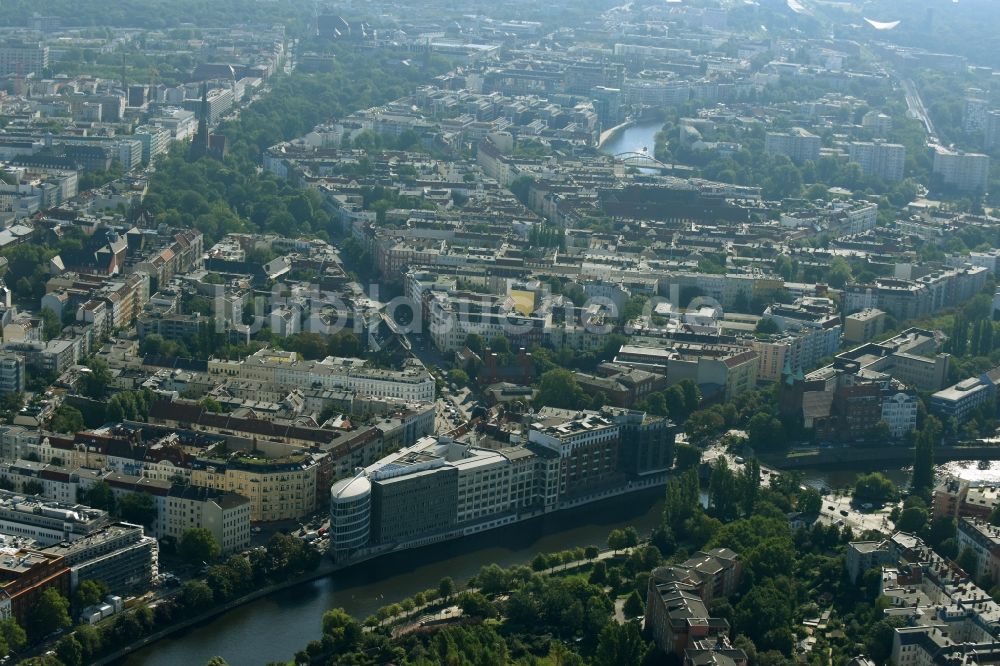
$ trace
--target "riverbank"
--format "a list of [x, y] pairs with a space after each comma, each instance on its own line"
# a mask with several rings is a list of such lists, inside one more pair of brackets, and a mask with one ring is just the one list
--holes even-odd
[[264, 587], [221, 605], [188, 618], [134, 642], [92, 663], [96, 666], [115, 663], [125, 658], [131, 653], [153, 644], [173, 634], [205, 622], [263, 597], [328, 576], [341, 568], [328, 559], [324, 559], [316, 570], [301, 575], [284, 582]]
[[599, 141], [597, 147], [600, 151], [608, 141], [612, 140], [622, 132], [630, 128], [636, 124], [636, 121], [628, 120], [601, 133], [599, 137]]
[[659, 523], [663, 497], [661, 484], [572, 508], [563, 509], [483, 533], [406, 550], [396, 550], [339, 565], [325, 558], [320, 569], [291, 580], [250, 593], [125, 646], [97, 663], [154, 666], [182, 663], [203, 663], [216, 654], [224, 656], [230, 663], [257, 663], [275, 659], [285, 659], [313, 639], [319, 637], [322, 612], [339, 606], [360, 620], [433, 584], [445, 576], [467, 580], [485, 563], [495, 562], [503, 567], [526, 562], [539, 552], [555, 552], [571, 547], [604, 544], [609, 530], [631, 524], [643, 535]]

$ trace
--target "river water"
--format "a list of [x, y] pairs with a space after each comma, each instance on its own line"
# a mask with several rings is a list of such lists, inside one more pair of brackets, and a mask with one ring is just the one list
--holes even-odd
[[655, 143], [655, 136], [663, 127], [663, 121], [645, 121], [626, 128], [615, 135], [601, 146], [601, 152], [612, 155], [627, 152], [643, 152], [644, 147], [651, 156], [653, 154]]
[[[388, 556], [260, 599], [220, 616], [201, 627], [185, 630], [140, 650], [120, 663], [124, 666], [174, 666], [178, 664], [201, 665], [217, 654], [232, 664], [249, 665], [286, 660], [312, 640], [320, 638], [321, 616], [327, 609], [342, 607], [360, 620], [381, 608], [436, 585], [444, 575], [463, 582], [477, 573], [481, 566], [493, 562], [503, 566], [528, 563], [538, 552], [550, 552], [590, 545], [604, 546], [609, 531], [632, 524], [642, 536], [647, 535], [659, 522], [663, 505], [661, 491], [650, 491], [604, 501], [466, 538]], [[805, 483], [818, 487], [840, 488], [854, 483], [855, 471], [805, 470]], [[908, 475], [904, 470], [889, 470], [890, 478], [905, 487]]]
[[[550, 552], [591, 545], [603, 546], [611, 529], [633, 525], [641, 535], [647, 535], [660, 521], [663, 504], [661, 491], [646, 491], [551, 515], [466, 538], [380, 558], [317, 581], [279, 592], [231, 611], [198, 628], [185, 630], [139, 651], [121, 662], [122, 666], [173, 666], [180, 664], [199, 666], [218, 654], [231, 664], [250, 665], [286, 660], [312, 640], [320, 638], [321, 616], [326, 610], [341, 606], [360, 620], [385, 606], [437, 585], [441, 577], [450, 576], [461, 583], [476, 574], [481, 566], [493, 562], [503, 566], [528, 563], [538, 552]], [[803, 469], [805, 484], [818, 488], [845, 488], [853, 484], [857, 471]], [[1000, 461], [983, 471], [974, 463], [949, 463], [938, 468], [939, 474], [960, 475], [972, 481], [1000, 480]], [[909, 469], [882, 470], [902, 489], [909, 484]]]
[[140, 650], [122, 662], [126, 666], [199, 666], [218, 654], [230, 663], [248, 666], [288, 660], [310, 641], [321, 637], [321, 614], [331, 608], [342, 607], [360, 620], [390, 604], [437, 585], [438, 580], [448, 575], [461, 582], [476, 574], [481, 566], [493, 562], [503, 566], [526, 563], [539, 552], [549, 552], [590, 545], [604, 546], [609, 531], [632, 524], [641, 535], [647, 535], [660, 521], [663, 503], [661, 491], [647, 491], [605, 501], [466, 538], [380, 558], [322, 579], [280, 592], [235, 609], [198, 628], [188, 629]]

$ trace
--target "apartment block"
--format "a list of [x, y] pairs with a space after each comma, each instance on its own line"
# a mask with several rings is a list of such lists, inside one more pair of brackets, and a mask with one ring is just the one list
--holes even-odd
[[821, 138], [800, 127], [796, 127], [787, 132], [766, 132], [764, 150], [768, 155], [783, 155], [799, 164], [809, 161], [818, 161], [821, 144]]
[[933, 156], [932, 173], [940, 177], [943, 183], [962, 191], [985, 191], [988, 183], [990, 163], [990, 157], [984, 154], [959, 152], [940, 146], [933, 146]]
[[224, 554], [239, 552], [249, 548], [251, 539], [252, 501], [240, 494], [191, 485], [173, 485], [163, 503], [163, 515], [159, 516], [160, 538], [171, 538], [179, 541], [186, 530], [193, 528], [207, 529], [212, 533]]
[[851, 142], [848, 147], [848, 159], [860, 165], [863, 174], [870, 177], [874, 176], [886, 182], [894, 182], [903, 179], [906, 156], [905, 147], [899, 144], [893, 144], [878, 142]]
[[865, 343], [876, 337], [882, 332], [885, 321], [885, 313], [875, 308], [869, 308], [844, 316], [844, 330], [843, 337], [845, 341], [856, 343]]
[[49, 47], [41, 42], [32, 42], [16, 40], [9, 40], [0, 45], [0, 75], [8, 76], [13, 75], [20, 77], [27, 77], [30, 73], [40, 78], [49, 64]]

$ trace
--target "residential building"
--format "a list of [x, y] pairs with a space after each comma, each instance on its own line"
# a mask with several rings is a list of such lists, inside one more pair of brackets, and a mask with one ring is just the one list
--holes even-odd
[[801, 164], [807, 161], [818, 161], [821, 144], [821, 138], [800, 127], [796, 127], [787, 132], [766, 132], [764, 150], [768, 155], [784, 155], [788, 157], [794, 162]]
[[[230, 554], [243, 551], [249, 547], [251, 538], [252, 501], [243, 495], [192, 485], [178, 485], [174, 484], [165, 499], [163, 516], [158, 516], [158, 523], [162, 526], [160, 538], [169, 538], [179, 541], [187, 529], [198, 528], [205, 529], [212, 533], [223, 554]], [[281, 494], [276, 494], [274, 499], [280, 502]]]
[[728, 644], [730, 625], [725, 619], [712, 617], [707, 608], [716, 599], [724, 599], [735, 592], [741, 577], [741, 564], [738, 556], [731, 550], [718, 548], [705, 552], [699, 552], [682, 564], [657, 568], [651, 572], [647, 588], [644, 627], [650, 632], [657, 647], [667, 653], [685, 657], [685, 662], [697, 663], [698, 656], [710, 645], [715, 645], [721, 651], [731, 653], [729, 658], [736, 664], [746, 664], [746, 655]]
[[973, 517], [961, 517], [958, 522], [957, 543], [960, 552], [967, 548], [976, 554], [976, 570], [966, 572], [976, 580], [981, 580], [987, 576], [994, 580], [1000, 579], [1000, 529], [987, 521]]
[[49, 64], [49, 47], [42, 42], [32, 42], [12, 39], [4, 42], [0, 47], [0, 75], [23, 77], [33, 74], [37, 77], [41, 77]]
[[972, 483], [963, 479], [948, 478], [937, 485], [934, 491], [932, 503], [932, 514], [934, 518], [948, 517], [957, 519], [963, 517], [977, 518], [986, 521], [1000, 502], [1000, 490], [997, 486], [986, 483]]
[[[193, 462], [191, 468], [191, 485], [242, 495], [250, 501], [250, 520], [254, 522], [298, 519], [315, 511], [317, 507], [317, 482], [320, 475], [322, 457], [307, 452], [279, 458], [266, 458], [250, 454], [223, 459], [199, 459]], [[219, 508], [218, 520], [228, 515], [230, 501], [238, 507], [239, 501], [226, 499]], [[227, 537], [230, 543], [238, 544], [238, 535], [230, 533]]]
[[988, 151], [1000, 146], [1000, 110], [995, 109], [988, 111], [986, 119], [986, 124], [984, 134], [984, 146]]
[[859, 582], [862, 575], [871, 569], [889, 562], [891, 558], [889, 551], [884, 542], [872, 541], [858, 541], [849, 543], [846, 554], [845, 563], [849, 577], [855, 583]]
[[147, 164], [156, 159], [157, 157], [166, 153], [172, 140], [170, 132], [164, 128], [151, 125], [145, 125], [136, 128], [133, 137], [140, 141], [142, 148], [142, 161]]
[[879, 142], [851, 142], [848, 147], [848, 159], [852, 162], [859, 164], [865, 176], [876, 177], [886, 182], [894, 182], [903, 179], [906, 156], [906, 151], [904, 145]]
[[885, 313], [875, 308], [867, 308], [844, 317], [843, 337], [846, 342], [865, 343], [880, 335], [885, 325]]
[[962, 191], [985, 191], [988, 183], [990, 163], [990, 157], [984, 154], [960, 152], [939, 146], [934, 146], [932, 173], [940, 178], [943, 184], [950, 186]]
[[0, 396], [10, 393], [22, 393], [25, 389], [25, 370], [26, 364], [23, 356], [15, 353], [0, 353]]
[[834, 365], [819, 369], [807, 375], [784, 373], [779, 387], [779, 404], [781, 412], [788, 415], [800, 415], [806, 428], [813, 428], [820, 439], [830, 441], [852, 442], [867, 439], [876, 433], [876, 429], [883, 421], [888, 427], [890, 437], [899, 438], [915, 428], [919, 401], [915, 392], [889, 374], [859, 367], [857, 363], [835, 360]]

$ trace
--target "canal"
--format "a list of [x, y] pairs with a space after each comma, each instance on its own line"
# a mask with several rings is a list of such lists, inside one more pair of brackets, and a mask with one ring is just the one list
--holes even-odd
[[476, 574], [482, 565], [494, 562], [502, 566], [526, 563], [539, 552], [549, 552], [590, 545], [603, 546], [610, 530], [630, 525], [646, 536], [658, 524], [662, 511], [662, 491], [656, 490], [616, 498], [466, 538], [380, 558], [325, 578], [271, 595], [231, 611], [198, 628], [185, 630], [136, 652], [120, 663], [124, 666], [199, 666], [218, 654], [231, 664], [252, 665], [289, 660], [294, 653], [321, 636], [321, 616], [326, 610], [340, 606], [361, 620], [381, 608], [432, 587], [445, 575], [461, 582]]

